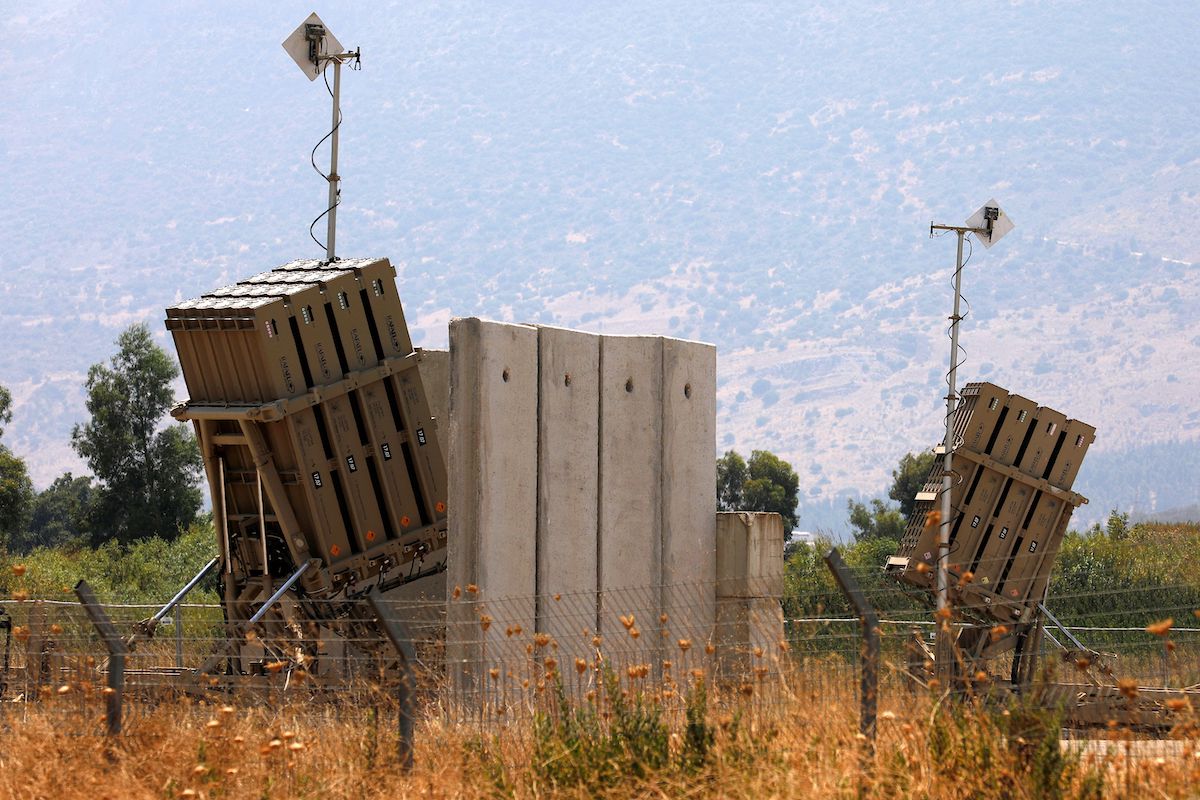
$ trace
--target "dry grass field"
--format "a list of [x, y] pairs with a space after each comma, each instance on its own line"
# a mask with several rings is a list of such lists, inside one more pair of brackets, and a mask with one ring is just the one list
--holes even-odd
[[266, 704], [247, 699], [218, 705], [179, 698], [154, 704], [127, 703], [127, 732], [112, 742], [101, 736], [102, 693], [89, 686], [62, 686], [33, 702], [5, 702], [0, 712], [0, 798], [49, 798], [56, 800], [119, 798], [688, 797], [738, 798], [807, 797], [1017, 798], [1194, 797], [1200, 789], [1200, 754], [1191, 709], [1184, 709], [1171, 741], [1145, 741], [1118, 729], [1092, 735], [1084, 745], [1062, 746], [1060, 728], [1051, 715], [1019, 706], [987, 707], [895, 691], [882, 698], [876, 755], [869, 759], [858, 731], [857, 704], [850, 691], [829, 693], [829, 683], [808, 683], [802, 676], [782, 685], [718, 697], [699, 695], [698, 688], [664, 694], [622, 675], [610, 688], [574, 702], [546, 687], [527, 708], [486, 720], [459, 721], [432, 696], [424, 699], [416, 729], [415, 768], [404, 776], [396, 758], [396, 713], [378, 693], [363, 692], [352, 704]]

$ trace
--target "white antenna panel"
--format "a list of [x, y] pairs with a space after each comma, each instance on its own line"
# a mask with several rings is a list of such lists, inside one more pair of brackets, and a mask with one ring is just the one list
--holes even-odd
[[328, 57], [344, 53], [342, 45], [325, 25], [318, 15], [314, 12], [290, 35], [283, 41], [282, 46], [311, 81], [320, 76]]
[[993, 198], [971, 216], [965, 223], [967, 227], [977, 229], [976, 234], [985, 247], [989, 248], [1014, 228], [1013, 222]]

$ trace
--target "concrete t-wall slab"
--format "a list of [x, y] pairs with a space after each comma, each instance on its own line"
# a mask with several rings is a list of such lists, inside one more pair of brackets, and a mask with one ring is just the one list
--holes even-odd
[[544, 325], [538, 328], [539, 358], [537, 556], [538, 629], [557, 639], [564, 663], [588, 655], [596, 626], [598, 461], [600, 336]]
[[450, 374], [450, 355], [448, 350], [421, 349], [419, 369], [432, 417], [438, 422], [438, 429], [444, 433], [448, 430], [448, 414]]
[[[709, 344], [664, 338], [662, 358], [662, 463], [661, 474], [662, 610], [668, 615], [670, 629], [678, 635], [690, 639], [708, 638], [716, 621], [715, 596], [711, 588], [716, 578], [716, 481], [714, 452], [716, 436], [716, 348]], [[702, 584], [706, 590], [697, 593], [694, 585]]]
[[[471, 319], [454, 319], [450, 326], [451, 369], [450, 398], [448, 515], [449, 530], [447, 586], [460, 588], [465, 594], [448, 604], [447, 657], [455, 680], [487, 674], [484, 661], [502, 663], [515, 662], [515, 650], [524, 644], [504, 633], [514, 625], [531, 632], [535, 623], [537, 492], [537, 446], [538, 340], [536, 328]], [[467, 592], [469, 585], [479, 588], [477, 593]]]
[[[661, 643], [660, 629], [661, 597], [662, 339], [658, 337], [606, 336], [601, 339], [600, 386], [598, 526], [598, 584], [601, 594], [598, 626], [604, 638], [607, 655], [619, 663], [656, 663]], [[640, 635], [635, 641], [618, 618], [634, 614]]]

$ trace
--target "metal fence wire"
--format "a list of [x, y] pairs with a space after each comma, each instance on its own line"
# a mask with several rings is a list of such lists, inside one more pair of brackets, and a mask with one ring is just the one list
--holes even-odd
[[[1200, 630], [1183, 587], [1163, 587], [1152, 595], [1136, 589], [1103, 597], [1049, 595], [1040, 635], [1021, 658], [1036, 659], [1036, 672], [1026, 687], [1015, 686], [1012, 649], [989, 655], [987, 644], [1021, 622], [1004, 623], [976, 609], [957, 609], [951, 619], [936, 618], [925, 591], [884, 577], [877, 568], [845, 568], [876, 617], [877, 649], [865, 649], [863, 619], [829, 572], [788, 576], [784, 599], [769, 596], [768, 587], [745, 586], [735, 597], [712, 583], [639, 587], [610, 592], [491, 599], [478, 587], [459, 587], [444, 601], [363, 598], [321, 607], [286, 599], [254, 626], [231, 625], [219, 605], [180, 603], [148, 634], [143, 623], [159, 609], [152, 605], [96, 604], [125, 646], [120, 727], [128, 735], [165, 703], [180, 713], [206, 718], [222, 707], [252, 707], [270, 719], [303, 711], [333, 721], [393, 726], [410, 738], [426, 724], [452, 724], [490, 732], [521, 730], [522, 723], [573, 706], [600, 707], [617, 697], [650, 701], [670, 726], [684, 726], [690, 704], [702, 688], [710, 714], [734, 714], [749, 724], [774, 724], [801, 705], [856, 710], [869, 698], [881, 730], [907, 722], [920, 725], [927, 707], [913, 700], [922, 695], [990, 696], [1023, 692], [1050, 706], [1091, 709], [1063, 722], [1066, 733], [1089, 724], [1102, 729], [1113, 720], [1166, 743], [1200, 688]], [[13, 725], [30, 712], [52, 716], [65, 734], [110, 734], [115, 658], [87, 603], [61, 599], [0, 600], [0, 647], [4, 648], [0, 725]], [[962, 641], [984, 642], [963, 658], [952, 686], [939, 686], [931, 660], [932, 636], [944, 624]], [[1162, 743], [1161, 755], [1191, 755], [1194, 746]], [[1175, 605], [1152, 601], [1182, 596]]]

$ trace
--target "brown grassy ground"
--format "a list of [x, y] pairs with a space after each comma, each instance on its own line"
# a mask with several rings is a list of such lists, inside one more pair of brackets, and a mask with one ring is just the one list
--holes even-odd
[[[640, 775], [637, 759], [613, 750], [610, 765], [586, 765], [569, 781], [557, 769], [581, 744], [547, 722], [538, 733], [530, 717], [454, 723], [446, 712], [428, 705], [417, 728], [414, 772], [402, 776], [396, 763], [395, 711], [312, 705], [273, 709], [251, 702], [222, 706], [175, 700], [152, 706], [130, 703], [127, 733], [114, 743], [98, 735], [102, 697], [84, 698], [77, 688], [30, 703], [4, 703], [0, 713], [0, 798], [206, 798], [589, 797], [708, 797], [760, 799], [771, 797], [911, 797], [915, 798], [1194, 797], [1200, 784], [1200, 759], [1196, 740], [1124, 744], [1121, 730], [1104, 734], [1118, 741], [1061, 749], [1057, 725], [1040, 726], [1037, 714], [1017, 708], [1007, 713], [939, 704], [935, 698], [892, 692], [882, 702], [877, 755], [864, 766], [854, 698], [798, 682], [772, 693], [710, 701], [705, 719], [714, 738], [702, 763], [681, 764], [686, 745], [686, 716], [678, 702], [663, 713], [671, 758]], [[545, 694], [539, 702], [547, 720], [564, 715]], [[597, 712], [607, 727], [617, 725], [609, 705], [597, 699]]]

